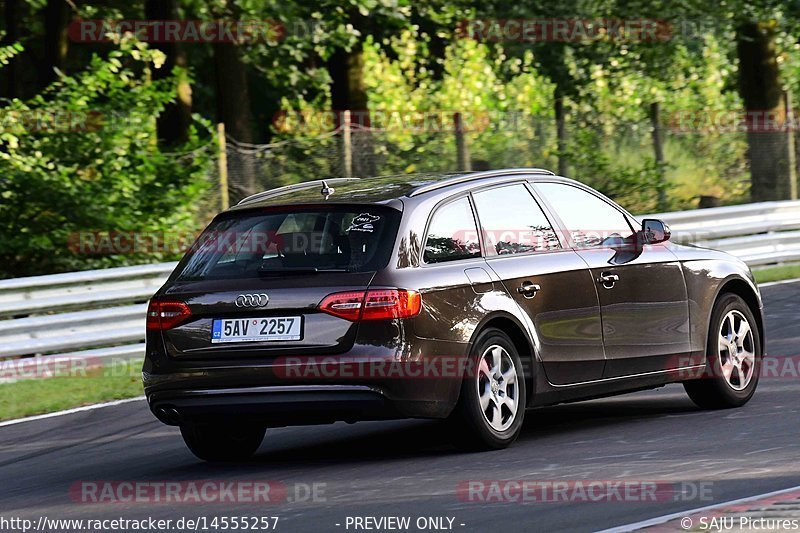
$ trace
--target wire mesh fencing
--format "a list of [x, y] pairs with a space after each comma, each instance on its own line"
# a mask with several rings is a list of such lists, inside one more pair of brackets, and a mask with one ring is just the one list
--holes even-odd
[[[514, 167], [543, 167], [575, 178], [600, 190], [635, 213], [687, 209], [750, 201], [751, 180], [762, 190], [772, 187], [777, 195], [788, 198], [796, 194], [796, 170], [795, 144], [789, 132], [753, 132], [739, 128], [726, 130], [684, 126], [669, 120], [655, 127], [652, 122], [621, 123], [590, 117], [568, 120], [562, 139], [552, 118], [526, 116], [505, 121], [501, 127], [493, 124], [471, 129], [444, 128], [431, 131], [371, 128], [355, 124], [312, 135], [285, 136], [276, 142], [265, 144], [248, 144], [226, 136], [227, 193], [231, 205], [253, 193], [293, 183], [332, 177], [357, 177], [424, 172], [448, 172], [467, 169], [484, 170]], [[212, 183], [207, 208], [219, 210], [222, 206], [219, 165], [208, 176]], [[758, 175], [751, 178], [751, 169], [758, 169]]]

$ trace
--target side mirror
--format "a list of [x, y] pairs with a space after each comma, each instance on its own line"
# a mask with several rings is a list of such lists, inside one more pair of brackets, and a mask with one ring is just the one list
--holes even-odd
[[641, 232], [644, 244], [655, 244], [667, 241], [671, 237], [671, 232], [668, 225], [659, 219], [644, 219], [642, 222], [642, 228]]

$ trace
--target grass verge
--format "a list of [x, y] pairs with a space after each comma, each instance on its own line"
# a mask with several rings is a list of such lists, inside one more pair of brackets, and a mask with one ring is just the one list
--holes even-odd
[[86, 371], [84, 375], [19, 380], [15, 382], [0, 383], [0, 421], [53, 412], [82, 406], [138, 396], [143, 394], [141, 378], [141, 360], [114, 364], [110, 367], [100, 368]]
[[800, 264], [793, 264], [791, 265], [777, 266], [754, 270], [753, 273], [758, 283], [764, 283], [773, 281], [777, 281], [789, 279], [800, 278]]

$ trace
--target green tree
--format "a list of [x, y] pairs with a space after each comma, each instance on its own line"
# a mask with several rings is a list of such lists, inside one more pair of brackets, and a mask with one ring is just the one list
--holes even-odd
[[174, 97], [174, 79], [167, 78], [151, 83], [148, 72], [163, 65], [163, 54], [127, 37], [105, 59], [95, 56], [85, 71], [58, 79], [45, 92], [28, 101], [14, 100], [2, 110], [3, 126], [0, 141], [0, 276], [4, 277], [80, 269], [95, 266], [128, 264], [174, 257], [177, 253], [124, 253], [96, 256], [81, 247], [80, 235], [90, 232], [176, 232], [197, 230], [197, 203], [204, 191], [210, 161], [208, 123], [199, 119], [191, 129], [188, 143], [179, 147], [184, 156], [161, 152], [156, 143], [155, 118]]

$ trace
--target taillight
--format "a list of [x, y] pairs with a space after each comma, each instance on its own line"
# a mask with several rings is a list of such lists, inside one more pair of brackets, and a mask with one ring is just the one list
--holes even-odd
[[355, 321], [359, 319], [361, 315], [365, 293], [363, 290], [359, 292], [345, 292], [335, 293], [327, 296], [320, 302], [319, 307], [320, 310], [329, 314], [350, 320]]
[[319, 309], [326, 313], [352, 321], [406, 318], [417, 315], [421, 308], [421, 298], [419, 293], [413, 290], [397, 289], [372, 289], [365, 291], [341, 292], [326, 296], [319, 305]]
[[186, 321], [192, 314], [189, 308], [184, 302], [176, 301], [159, 301], [151, 300], [148, 306], [146, 324], [147, 329], [156, 330], [168, 330]]
[[421, 298], [419, 293], [415, 291], [396, 289], [378, 289], [367, 291], [362, 318], [362, 320], [399, 318], [406, 318], [417, 315], [420, 311], [421, 307]]

